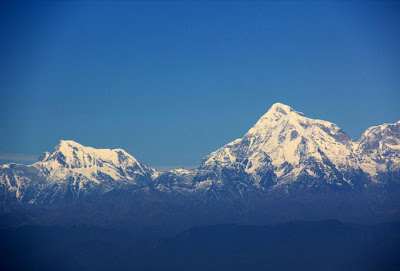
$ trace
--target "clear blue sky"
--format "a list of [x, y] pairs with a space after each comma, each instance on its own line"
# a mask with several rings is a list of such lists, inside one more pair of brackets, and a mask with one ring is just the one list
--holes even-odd
[[285, 103], [311, 117], [335, 122], [355, 139], [369, 126], [398, 121], [400, 116], [400, 6], [397, 2], [368, 1], [332, 2], [324, 1], [267, 3], [242, 1], [211, 3], [182, 2], [164, 3], [160, 2], [140, 3], [118, 2], [68, 2], [24, 4], [3, 1], [0, 5], [0, 160], [29, 160], [45, 151], [53, 149], [60, 139], [71, 139], [86, 145], [101, 148], [123, 148], [143, 162], [152, 166], [176, 166], [197, 165], [204, 156], [245, 133], [275, 102]]

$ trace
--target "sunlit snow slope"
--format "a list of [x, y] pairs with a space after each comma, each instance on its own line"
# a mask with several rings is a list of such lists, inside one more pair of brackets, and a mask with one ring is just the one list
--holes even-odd
[[265, 193], [273, 193], [277, 190], [292, 193], [323, 191], [359, 191], [372, 187], [382, 189], [393, 183], [400, 183], [400, 122], [372, 127], [367, 130], [359, 140], [353, 140], [335, 124], [325, 121], [308, 118], [284, 104], [275, 103], [244, 136], [228, 144], [205, 157], [199, 168], [192, 170], [181, 169], [159, 172], [138, 162], [134, 157], [121, 149], [97, 149], [83, 146], [73, 141], [61, 141], [52, 153], [44, 153], [36, 163], [28, 166], [12, 164], [0, 166], [0, 198], [3, 203], [52, 203], [62, 199], [79, 199], [101, 195], [117, 191], [133, 191], [139, 189], [146, 191], [157, 191], [162, 194], [171, 195], [176, 193], [183, 194], [189, 198], [208, 194], [220, 200], [235, 194], [243, 200], [243, 192], [256, 190]]

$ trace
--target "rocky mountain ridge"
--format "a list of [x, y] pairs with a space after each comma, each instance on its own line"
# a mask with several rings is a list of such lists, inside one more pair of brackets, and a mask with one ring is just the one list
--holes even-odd
[[357, 140], [352, 139], [336, 125], [327, 121], [311, 119], [283, 104], [275, 103], [244, 136], [226, 145], [205, 157], [199, 168], [192, 170], [179, 169], [161, 172], [142, 164], [122, 149], [96, 149], [84, 146], [71, 140], [61, 140], [52, 153], [45, 152], [36, 163], [29, 165], [6, 164], [0, 167], [0, 201], [6, 205], [53, 204], [66, 201], [73, 202], [121, 191], [136, 191], [135, 193], [154, 193], [158, 195], [179, 195], [189, 199], [204, 201], [230, 201], [234, 199], [244, 204], [251, 193], [262, 194], [261, 198], [271, 195], [312, 195], [316, 193], [340, 193], [340, 191], [351, 191], [358, 193], [373, 190], [383, 191], [394, 183], [400, 183], [400, 122], [371, 127]]

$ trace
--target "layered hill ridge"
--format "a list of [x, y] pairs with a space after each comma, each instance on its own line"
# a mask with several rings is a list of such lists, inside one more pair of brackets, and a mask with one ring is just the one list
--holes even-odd
[[311, 119], [283, 104], [275, 103], [244, 136], [228, 144], [205, 157], [199, 168], [192, 170], [175, 170], [159, 172], [143, 164], [122, 149], [97, 149], [85, 146], [70, 140], [61, 140], [52, 153], [44, 153], [36, 163], [28, 166], [12, 164], [0, 166], [0, 199], [3, 203], [32, 204], [54, 203], [66, 200], [80, 200], [90, 197], [96, 197], [118, 191], [141, 191], [140, 193], [155, 193], [159, 195], [183, 195], [188, 199], [215, 200], [219, 201], [230, 200], [246, 201], [245, 197], [254, 192], [261, 193], [265, 196], [283, 193], [289, 195], [305, 193], [309, 196], [322, 191], [327, 192], [353, 191], [360, 193], [371, 188], [383, 190], [391, 183], [400, 183], [400, 122], [371, 127], [362, 136], [359, 140], [353, 140], [335, 124], [321, 120]]

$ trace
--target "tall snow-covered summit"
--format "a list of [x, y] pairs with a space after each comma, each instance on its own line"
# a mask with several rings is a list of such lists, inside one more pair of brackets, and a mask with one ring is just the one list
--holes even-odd
[[[377, 172], [387, 172], [393, 169], [398, 169], [400, 152], [399, 135], [400, 122], [390, 125], [385, 125], [371, 128], [357, 141], [352, 139], [335, 124], [327, 121], [306, 118], [303, 113], [295, 111], [290, 107], [280, 103], [275, 103], [243, 137], [230, 143], [206, 157], [201, 167], [204, 176], [215, 181], [219, 179], [226, 179], [225, 182], [229, 182], [221, 173], [229, 169], [242, 172], [238, 182], [248, 187], [249, 181], [245, 185], [242, 180], [253, 180], [253, 184], [262, 188], [274, 189], [283, 187], [287, 190], [303, 188], [316, 188], [327, 187], [336, 188], [345, 187], [349, 188], [374, 182], [380, 182]], [[383, 148], [390, 151], [386, 159], [378, 158]], [[208, 171], [220, 172], [213, 176]], [[388, 167], [389, 162], [396, 164]]]

